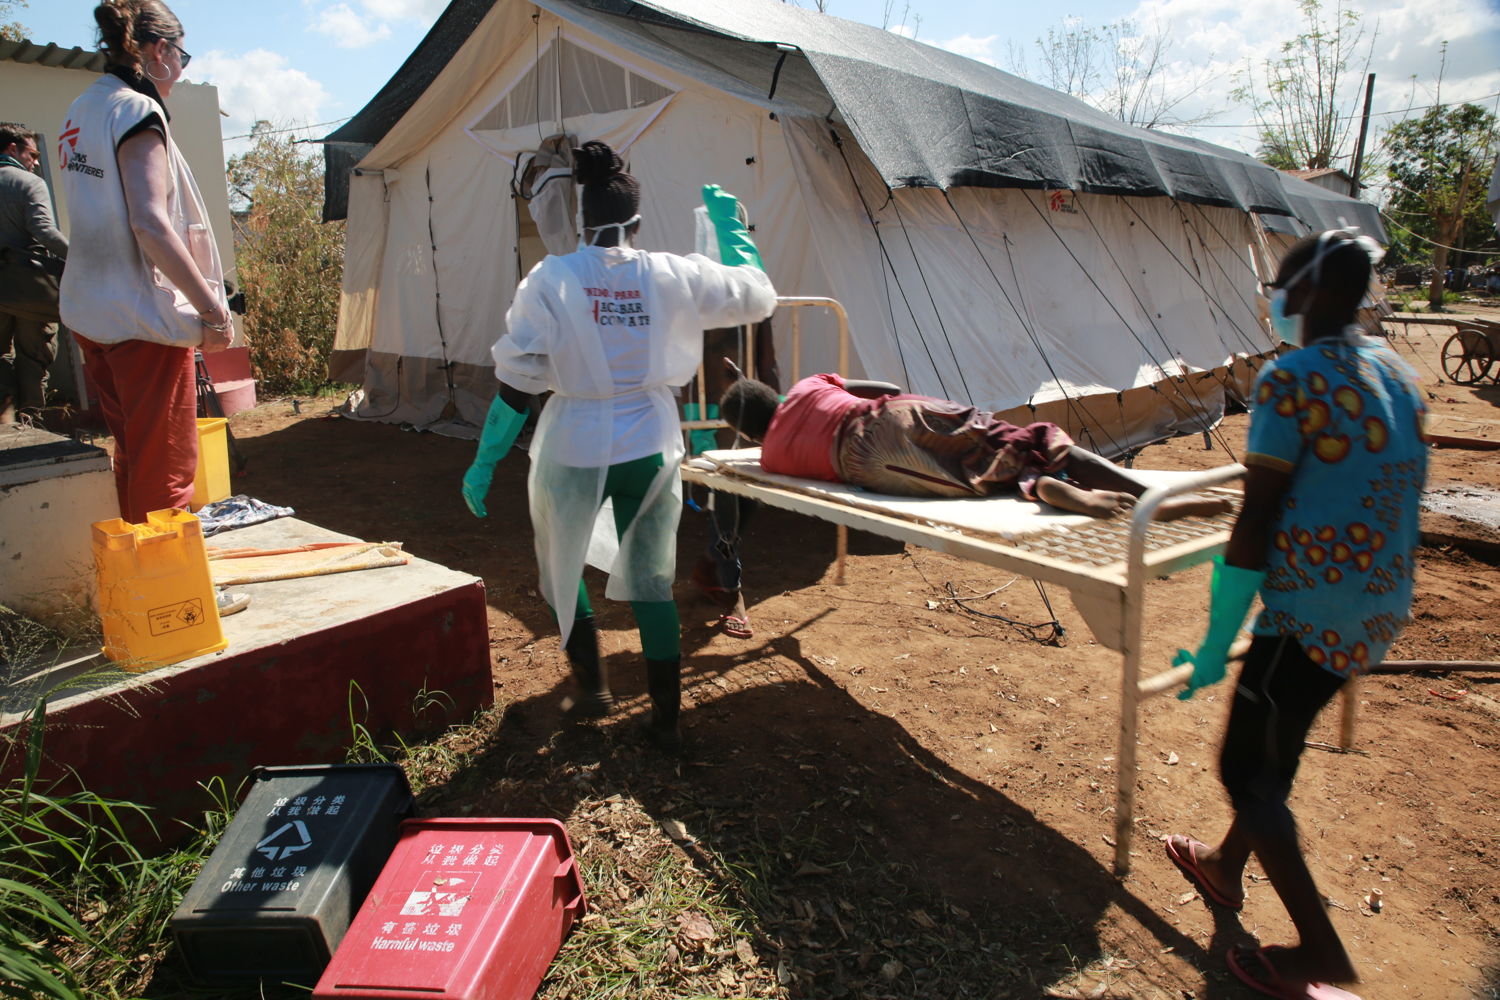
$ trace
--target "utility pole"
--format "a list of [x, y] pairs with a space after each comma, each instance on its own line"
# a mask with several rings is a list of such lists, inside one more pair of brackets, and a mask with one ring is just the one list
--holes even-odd
[[1375, 73], [1369, 73], [1367, 79], [1367, 84], [1361, 126], [1358, 138], [1352, 166], [1352, 187], [1351, 196], [1356, 198], [1360, 196], [1363, 186], [1359, 178], [1364, 152], [1371, 110]]

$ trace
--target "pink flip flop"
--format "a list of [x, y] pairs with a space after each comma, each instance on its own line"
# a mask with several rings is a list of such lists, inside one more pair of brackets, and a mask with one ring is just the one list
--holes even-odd
[[747, 619], [727, 612], [719, 616], [716, 625], [727, 635], [735, 638], [748, 639], [753, 637], [753, 631]]
[[1236, 911], [1243, 910], [1244, 900], [1235, 901], [1226, 896], [1209, 883], [1197, 861], [1198, 849], [1206, 849], [1207, 845], [1182, 835], [1169, 835], [1164, 842], [1166, 854], [1198, 891], [1206, 901]]
[[[1284, 949], [1280, 946], [1269, 946], [1253, 949], [1234, 946], [1226, 954], [1226, 961], [1232, 972], [1246, 985], [1262, 994], [1283, 1000], [1361, 1000], [1356, 994], [1328, 984], [1312, 982], [1296, 983], [1285, 980], [1277, 971], [1271, 961], [1271, 954]], [[1264, 978], [1258, 978], [1241, 959], [1242, 953], [1256, 960]]]

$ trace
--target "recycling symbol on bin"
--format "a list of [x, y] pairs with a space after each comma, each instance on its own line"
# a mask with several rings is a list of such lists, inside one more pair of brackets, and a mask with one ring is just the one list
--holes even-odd
[[266, 856], [271, 861], [285, 860], [293, 854], [311, 847], [312, 839], [305, 824], [299, 819], [284, 824], [255, 844], [255, 851]]

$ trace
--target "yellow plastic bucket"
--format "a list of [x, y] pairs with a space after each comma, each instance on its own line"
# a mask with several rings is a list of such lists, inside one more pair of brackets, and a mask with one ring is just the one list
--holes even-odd
[[93, 551], [99, 594], [99, 611], [104, 634], [103, 655], [128, 670], [144, 671], [226, 648], [228, 642], [223, 638], [199, 518], [186, 511], [169, 509], [148, 513], [146, 524], [131, 524], [117, 517], [92, 524]]
[[195, 512], [205, 505], [231, 496], [229, 472], [227, 418], [199, 418], [197, 422], [198, 444], [198, 460], [194, 480], [194, 488], [189, 508]]

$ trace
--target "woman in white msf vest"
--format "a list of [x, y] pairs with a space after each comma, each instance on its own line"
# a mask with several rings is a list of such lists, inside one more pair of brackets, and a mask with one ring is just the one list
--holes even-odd
[[[73, 102], [59, 136], [59, 154], [74, 246], [60, 288], [60, 317], [76, 336], [114, 444], [113, 464], [121, 516], [130, 523], [143, 523], [149, 511], [189, 506], [197, 460], [195, 348], [213, 352], [227, 347], [233, 335], [220, 262], [202, 198], [186, 162], [173, 140], [166, 101], [189, 61], [182, 24], [162, 0], [106, 0], [93, 11], [108, 70]], [[241, 609], [246, 599], [219, 594], [221, 614]]]
[[690, 381], [702, 356], [703, 330], [759, 322], [775, 309], [775, 293], [747, 236], [735, 218], [735, 199], [711, 186], [704, 194], [719, 231], [721, 264], [703, 256], [640, 251], [630, 245], [640, 223], [640, 185], [606, 143], [590, 142], [573, 152], [581, 196], [584, 245], [571, 254], [546, 257], [520, 284], [506, 317], [507, 333], [492, 347], [501, 391], [491, 406], [475, 461], [464, 478], [464, 497], [476, 515], [485, 516], [484, 500], [495, 464], [510, 447], [523, 421], [529, 395], [551, 391], [532, 443], [528, 492], [543, 594], [559, 621], [568, 658], [581, 685], [580, 712], [603, 716], [614, 703], [599, 655], [595, 619], [581, 578], [593, 524], [605, 498], [611, 501], [620, 547], [610, 566], [607, 598], [631, 601], [641, 638], [653, 711], [645, 734], [659, 748], [674, 753], [680, 746], [680, 625], [672, 593], [676, 559], [676, 533], [682, 505], [679, 471], [683, 445], [674, 390]]
[[[183, 25], [161, 0], [108, 0], [94, 8], [100, 46], [109, 68], [71, 105], [57, 145], [77, 253], [70, 253], [60, 292], [63, 321], [76, 335], [114, 442], [114, 483], [124, 521], [142, 524], [148, 511], [188, 506], [198, 457], [198, 405], [193, 350], [222, 351], [234, 335], [223, 288], [223, 270], [198, 188], [173, 138], [166, 100], [191, 57], [183, 47]], [[219, 615], [242, 611], [249, 598], [219, 592]]]

